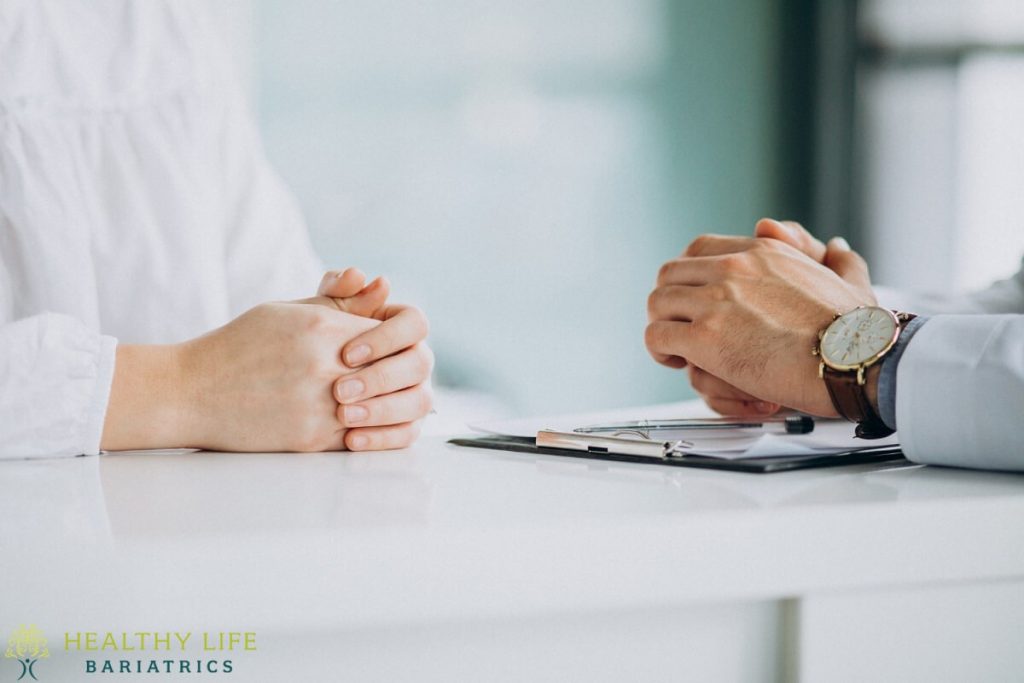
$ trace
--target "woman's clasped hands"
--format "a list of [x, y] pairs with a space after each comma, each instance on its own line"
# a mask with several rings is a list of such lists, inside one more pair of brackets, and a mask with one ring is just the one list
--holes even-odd
[[299, 301], [267, 303], [256, 306], [220, 328], [184, 343], [164, 346], [119, 345], [102, 446], [105, 450], [181, 447], [231, 451], [285, 451], [380, 450], [407, 447], [418, 437], [421, 421], [433, 408], [429, 380], [434, 358], [425, 341], [429, 329], [425, 316], [415, 307], [388, 304], [389, 284], [381, 277], [367, 284], [360, 270], [325, 273], [316, 297]]

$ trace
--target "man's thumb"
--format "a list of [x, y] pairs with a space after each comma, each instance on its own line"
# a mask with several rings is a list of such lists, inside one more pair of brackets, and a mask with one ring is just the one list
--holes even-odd
[[867, 265], [863, 258], [851, 248], [845, 239], [841, 237], [834, 237], [827, 243], [824, 264], [844, 280], [857, 286], [870, 288], [870, 277]]

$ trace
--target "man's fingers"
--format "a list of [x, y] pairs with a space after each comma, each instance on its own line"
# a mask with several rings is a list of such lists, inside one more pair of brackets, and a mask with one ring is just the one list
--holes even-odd
[[662, 354], [651, 352], [649, 352], [653, 359], [660, 364], [673, 369], [681, 369], [687, 367], [687, 360], [680, 356]]
[[648, 297], [648, 310], [649, 320], [669, 320], [690, 321], [707, 307], [705, 287], [682, 285], [666, 285], [655, 288]]
[[779, 221], [764, 217], [755, 225], [755, 236], [779, 240], [801, 251], [814, 260], [828, 267], [849, 283], [861, 288], [870, 288], [870, 277], [867, 266], [862, 257], [851, 249], [845, 239], [837, 237], [829, 241], [827, 245], [819, 241], [798, 223], [791, 221]]
[[847, 241], [839, 236], [829, 241], [825, 261], [825, 265], [832, 270], [844, 280], [859, 288], [870, 289], [870, 276], [867, 265], [863, 258], [849, 247]]
[[768, 417], [776, 412], [781, 408], [777, 404], [755, 401], [747, 401], [734, 399], [704, 396], [705, 403], [713, 410], [724, 416], [735, 417]]
[[417, 343], [412, 347], [393, 356], [382, 359], [353, 373], [340, 377], [335, 383], [334, 394], [337, 401], [342, 404], [350, 404], [374, 397], [388, 394], [423, 383], [429, 378], [433, 367], [434, 358], [433, 353], [425, 343]]
[[419, 435], [421, 428], [421, 421], [382, 427], [373, 427], [349, 429], [345, 434], [345, 444], [348, 449], [353, 451], [384, 450], [405, 448], [413, 443]]
[[337, 412], [338, 421], [346, 427], [384, 426], [411, 422], [425, 417], [430, 411], [433, 404], [431, 388], [424, 383], [404, 390], [351, 404], [339, 405]]
[[362, 366], [410, 347], [425, 339], [429, 331], [427, 319], [419, 309], [409, 306], [393, 306], [387, 308], [376, 317], [385, 319], [381, 324], [349, 341], [342, 350], [342, 358], [346, 365], [353, 368]]
[[323, 296], [337, 298], [351, 297], [359, 293], [364, 288], [366, 276], [360, 269], [352, 267], [341, 271], [329, 271], [325, 273], [317, 290], [318, 296]]
[[768, 218], [763, 218], [756, 223], [754, 233], [756, 237], [773, 239], [781, 241], [798, 250], [819, 263], [823, 263], [826, 255], [826, 246], [812, 235], [799, 223], [792, 221], [780, 221]]
[[661, 266], [656, 281], [657, 286], [674, 285], [684, 285], [697, 286], [721, 280], [725, 271], [730, 267], [730, 261], [735, 262], [737, 257], [726, 255], [713, 256], [683, 257], [668, 261]]
[[690, 347], [694, 346], [691, 339], [692, 331], [692, 324], [687, 322], [657, 320], [649, 323], [645, 330], [645, 345], [652, 357], [661, 362], [661, 358], [671, 357], [686, 358], [691, 361], [689, 354]]
[[698, 393], [706, 397], [710, 396], [720, 398], [744, 401], [757, 401], [758, 399], [700, 368], [691, 364], [688, 369], [691, 384]]
[[689, 365], [689, 374], [692, 385], [710, 407], [720, 413], [728, 415], [741, 416], [765, 416], [773, 414], [781, 408], [778, 404], [762, 401], [696, 366]]
[[747, 237], [729, 236], [710, 234], [706, 234], [698, 237], [691, 243], [683, 253], [684, 257], [713, 256], [740, 252], [754, 248], [757, 243], [756, 239]]

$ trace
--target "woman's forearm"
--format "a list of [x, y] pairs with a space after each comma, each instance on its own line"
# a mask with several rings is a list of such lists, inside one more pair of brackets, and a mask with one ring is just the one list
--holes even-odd
[[101, 442], [102, 450], [122, 450], [185, 447], [191, 446], [192, 435], [188, 431], [185, 373], [180, 346], [176, 345], [118, 345], [114, 374]]

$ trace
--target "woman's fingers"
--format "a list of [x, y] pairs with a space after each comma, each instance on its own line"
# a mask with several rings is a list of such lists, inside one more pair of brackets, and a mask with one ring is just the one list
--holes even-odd
[[390, 293], [390, 285], [387, 279], [383, 277], [378, 277], [371, 282], [357, 294], [346, 298], [333, 298], [334, 302], [339, 309], [354, 315], [370, 318], [377, 318], [379, 312], [384, 309], [388, 297]]
[[434, 360], [433, 353], [425, 343], [417, 343], [406, 350], [362, 368], [356, 372], [341, 377], [335, 382], [334, 395], [339, 404], [352, 404], [371, 398], [388, 394], [423, 383], [430, 377]]
[[390, 292], [390, 283], [383, 277], [378, 277], [366, 285], [365, 276], [358, 268], [349, 268], [343, 271], [330, 271], [325, 274], [318, 289], [318, 296], [330, 298], [339, 310], [364, 317], [376, 317], [384, 308]]
[[429, 326], [425, 315], [417, 308], [410, 306], [389, 306], [376, 316], [384, 321], [380, 325], [350, 340], [342, 349], [342, 358], [346, 365], [352, 368], [356, 368], [389, 356], [408, 348], [424, 340], [429, 332]]
[[431, 388], [424, 383], [413, 387], [356, 403], [339, 405], [337, 411], [338, 421], [347, 428], [395, 425], [419, 420], [429, 413], [433, 404]]
[[405, 448], [410, 445], [418, 438], [421, 428], [421, 421], [381, 427], [364, 427], [349, 429], [345, 434], [345, 444], [348, 449], [353, 451], [384, 450]]
[[351, 267], [341, 271], [329, 271], [325, 273], [318, 288], [317, 295], [335, 298], [342, 298], [354, 296], [364, 288], [366, 277], [358, 268]]

